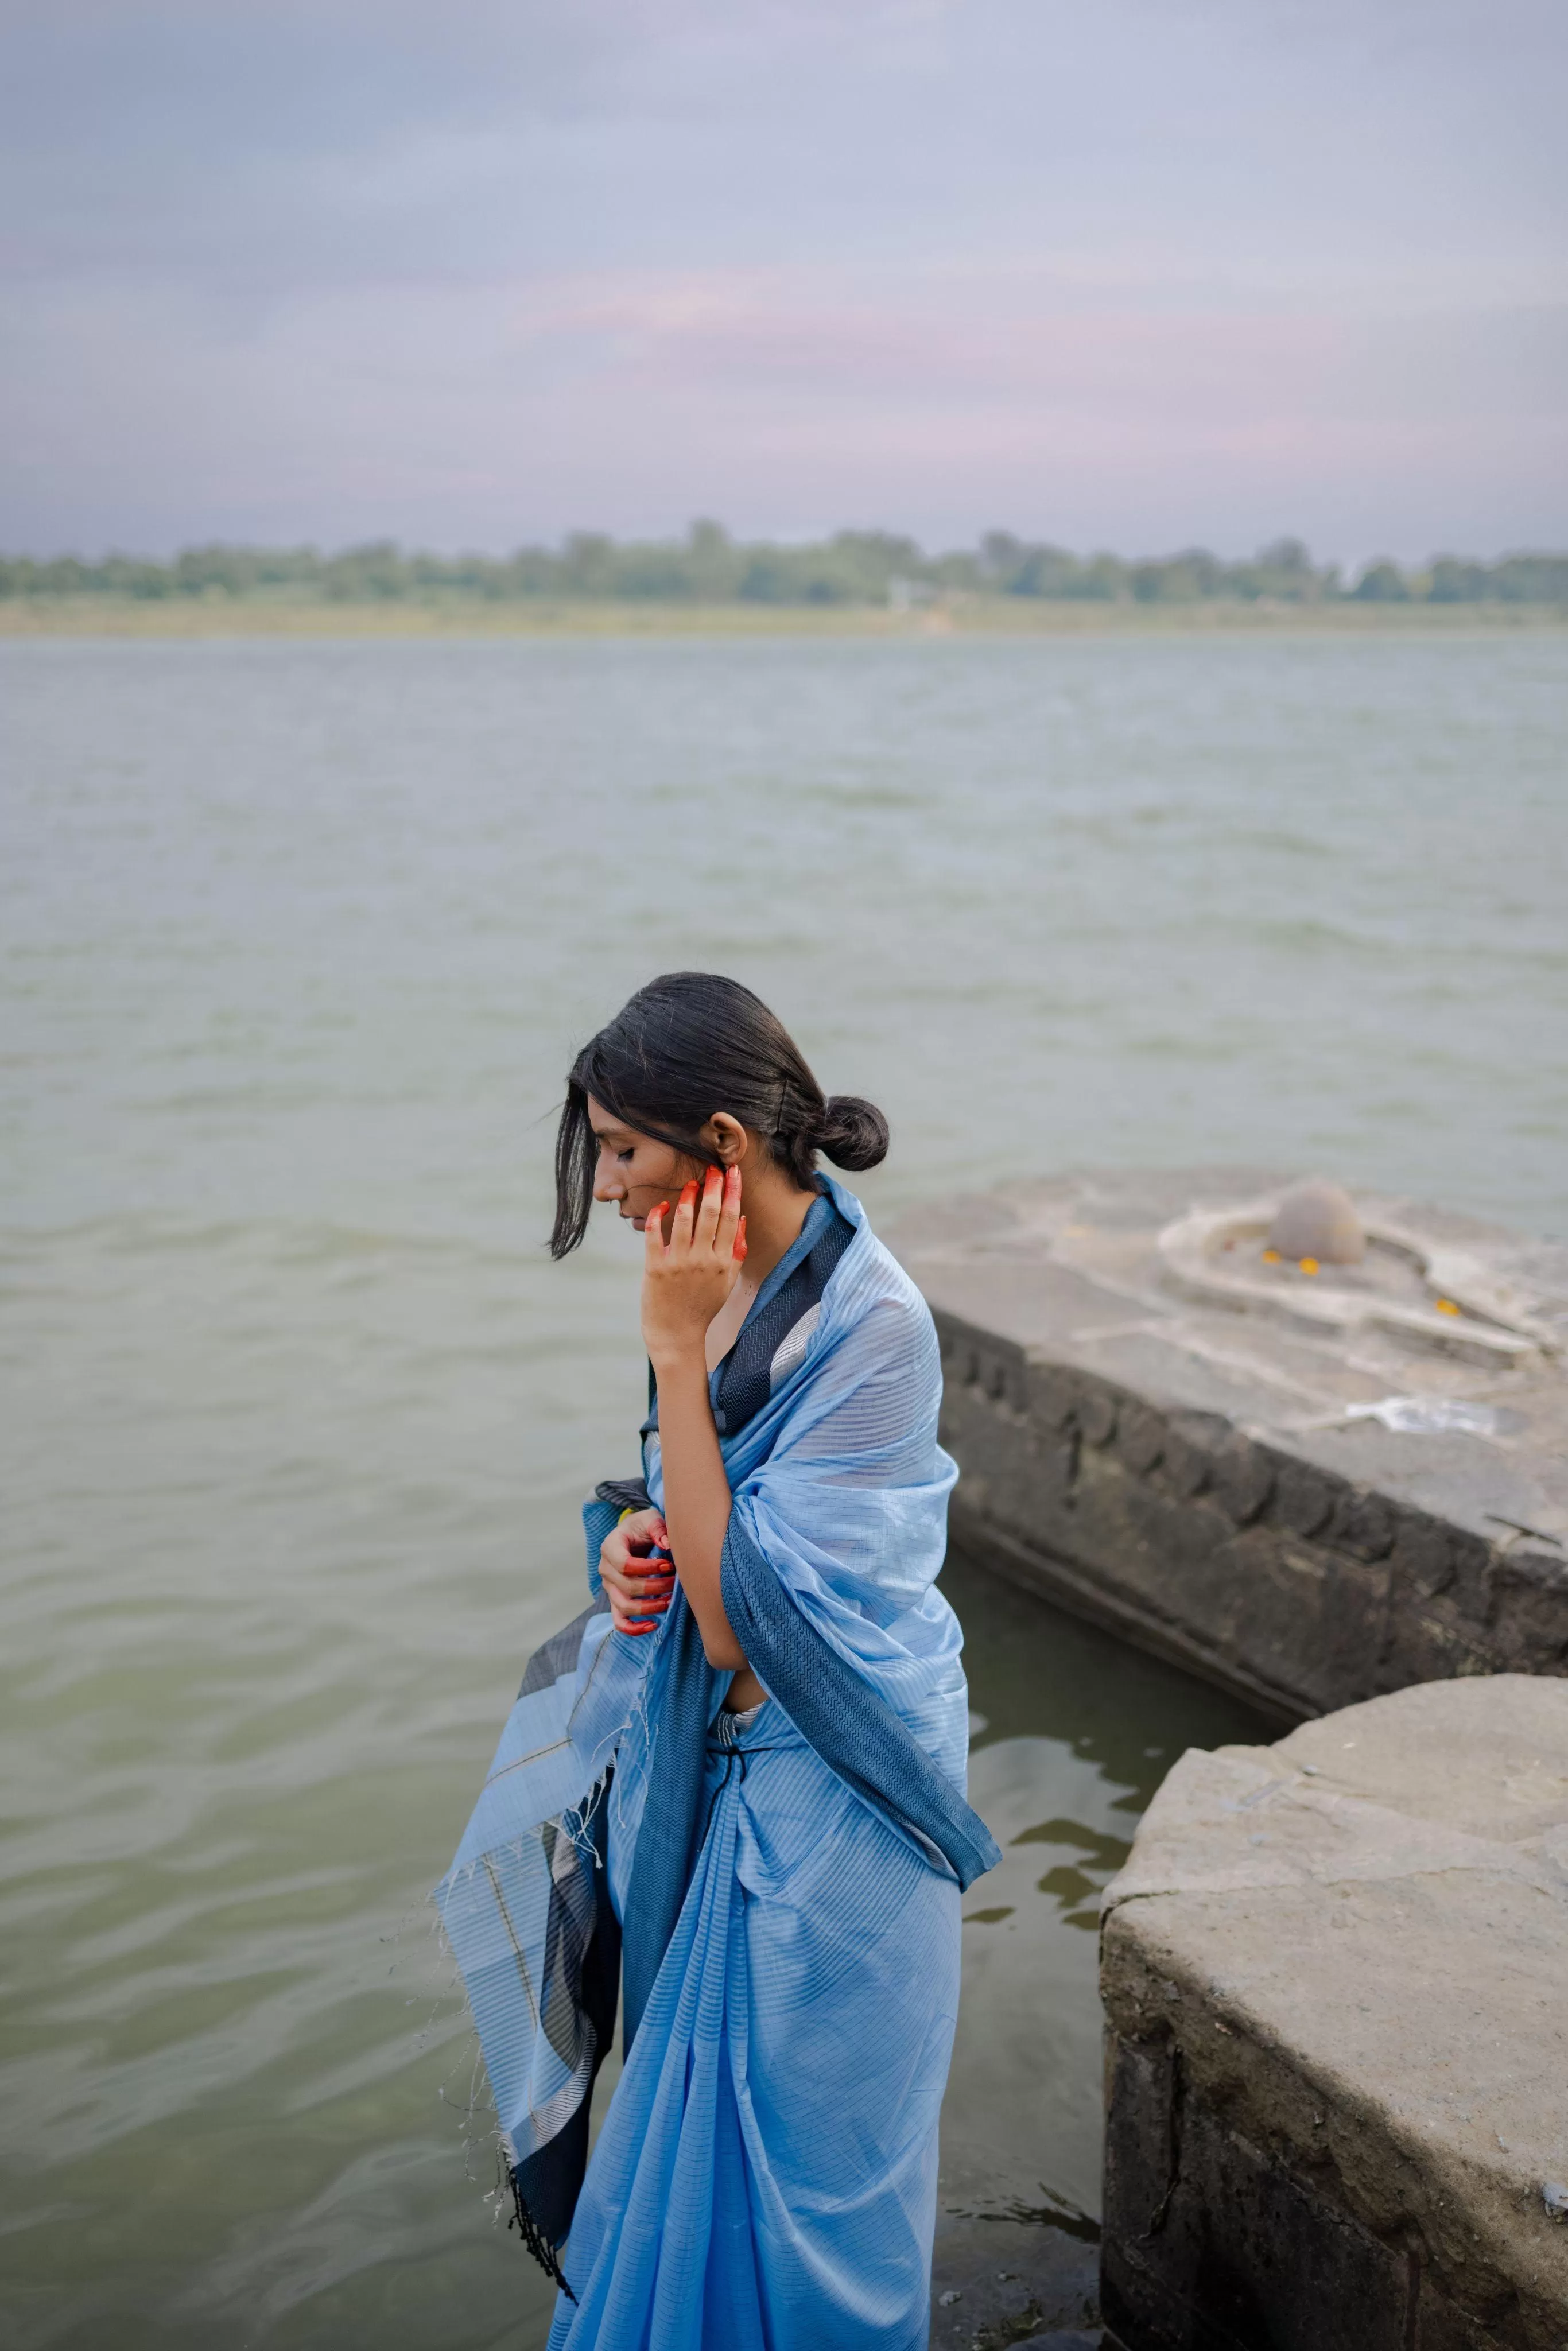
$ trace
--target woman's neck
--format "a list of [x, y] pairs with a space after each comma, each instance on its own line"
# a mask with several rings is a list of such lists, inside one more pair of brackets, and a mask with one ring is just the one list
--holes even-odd
[[746, 1222], [745, 1282], [754, 1295], [799, 1238], [818, 1192], [799, 1187], [779, 1169], [773, 1167], [743, 1179], [742, 1206]]
[[818, 1194], [799, 1189], [785, 1178], [768, 1183], [747, 1182], [743, 1191], [747, 1239], [747, 1255], [741, 1278], [706, 1332], [705, 1353], [710, 1373], [732, 1347], [760, 1288], [797, 1239]]

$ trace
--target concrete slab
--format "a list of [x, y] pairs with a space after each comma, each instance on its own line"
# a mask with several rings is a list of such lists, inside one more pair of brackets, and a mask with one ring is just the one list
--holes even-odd
[[935, 1310], [947, 1375], [943, 1434], [964, 1470], [953, 1509], [955, 1541], [1068, 1605], [1295, 1719], [1426, 1679], [1514, 1670], [1568, 1674], [1568, 1250], [1384, 1195], [1354, 1195], [1371, 1239], [1363, 1265], [1284, 1264], [1265, 1244], [1288, 1179], [1254, 1169], [1076, 1176], [940, 1203], [907, 1217], [891, 1238]]
[[1132, 2351], [1563, 2351], [1568, 2336], [1568, 1681], [1505, 1675], [1415, 1687], [1301, 1726], [1276, 1746], [1187, 1753], [1140, 1824], [1129, 1863], [1104, 1895], [1101, 1977], [1109, 2044], [1103, 2301], [1106, 2327]]

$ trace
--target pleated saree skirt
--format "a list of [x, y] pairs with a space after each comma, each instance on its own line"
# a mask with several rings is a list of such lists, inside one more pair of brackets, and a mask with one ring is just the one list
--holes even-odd
[[958, 2012], [959, 1891], [846, 1790], [772, 1703], [747, 1719], [721, 1717], [707, 1743], [705, 1837], [685, 1900], [591, 2158], [562, 2264], [578, 2301], [559, 2300], [549, 2351], [923, 2351], [927, 2340], [939, 2114]]

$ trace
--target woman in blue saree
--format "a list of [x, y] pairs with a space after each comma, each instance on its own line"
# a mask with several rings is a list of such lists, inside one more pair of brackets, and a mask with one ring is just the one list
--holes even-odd
[[[605, 1483], [585, 1510], [591, 1606], [533, 1658], [467, 1834], [438, 1896], [478, 2022], [523, 2234], [561, 2286], [549, 2351], [916, 2351], [926, 2343], [939, 2114], [956, 2016], [960, 1893], [997, 1855], [964, 1796], [968, 1714], [956, 1620], [936, 1589], [953, 1467], [936, 1441], [941, 1374], [929, 1311], [845, 1189], [817, 1173], [818, 1152], [852, 1169], [883, 1156], [887, 1127], [869, 1103], [824, 1096], [787, 1032], [749, 991], [712, 975], [676, 974], [643, 988], [573, 1064], [558, 1145], [557, 1256], [577, 1246], [596, 1197], [643, 1233], [643, 1329], [652, 1371], [641, 1479]], [[589, 2096], [613, 2024], [619, 1961], [626, 2062], [585, 2174]]]

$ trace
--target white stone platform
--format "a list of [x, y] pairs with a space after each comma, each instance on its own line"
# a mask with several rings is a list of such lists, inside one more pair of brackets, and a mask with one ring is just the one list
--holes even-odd
[[1103, 2304], [1107, 2328], [1137, 2351], [1562, 2351], [1568, 2343], [1568, 1682], [1505, 1675], [1414, 1687], [1303, 1725], [1274, 1747], [1187, 1753], [1141, 1823], [1129, 1863], [1104, 1895], [1101, 1985], [1108, 2025], [1108, 2119]]
[[1568, 1249], [1367, 1191], [1354, 1196], [1372, 1242], [1354, 1268], [1270, 1262], [1262, 1244], [1288, 1179], [1252, 1169], [1077, 1176], [937, 1202], [907, 1217], [890, 1238], [935, 1311], [945, 1359], [944, 1437], [962, 1468], [952, 1516], [955, 1540], [1016, 1580], [1294, 1719], [1427, 1679], [1512, 1670], [1568, 1674]]

